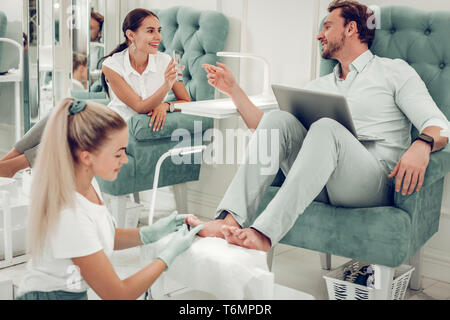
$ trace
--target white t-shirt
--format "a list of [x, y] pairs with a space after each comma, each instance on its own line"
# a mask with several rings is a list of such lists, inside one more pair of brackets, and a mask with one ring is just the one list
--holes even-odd
[[[98, 205], [91, 202], [80, 194], [76, 192], [75, 210], [65, 209], [61, 211], [59, 224], [55, 227], [55, 232], [47, 238], [41, 261], [30, 260], [27, 265], [27, 272], [20, 282], [18, 296], [33, 291], [47, 292], [60, 290], [70, 292], [84, 292], [89, 288], [88, 284], [84, 281], [78, 269], [73, 263], [71, 258], [87, 256], [103, 250], [107, 256], [111, 255], [114, 249], [114, 238], [115, 230], [113, 217], [104, 205]], [[103, 203], [98, 185], [94, 178], [92, 185]]]
[[71, 81], [71, 90], [80, 91], [86, 91], [86, 89], [80, 81], [76, 79], [72, 78]]
[[[142, 99], [146, 99], [155, 93], [164, 83], [164, 73], [170, 61], [171, 57], [164, 53], [159, 52], [155, 54], [150, 54], [147, 67], [143, 73], [139, 74], [136, 70], [132, 68], [130, 61], [129, 52], [127, 48], [125, 50], [105, 59], [102, 64], [119, 74]], [[138, 113], [124, 103], [114, 94], [113, 90], [109, 86], [109, 94], [111, 101], [108, 106], [117, 112], [126, 120]]]

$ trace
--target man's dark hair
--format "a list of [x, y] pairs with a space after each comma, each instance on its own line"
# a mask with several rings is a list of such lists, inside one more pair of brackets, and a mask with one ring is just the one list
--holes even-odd
[[[374, 17], [372, 18], [373, 13], [367, 6], [360, 3], [356, 1], [350, 0], [335, 0], [328, 6], [328, 10], [331, 14], [331, 12], [337, 9], [341, 9], [341, 16], [345, 21], [344, 26], [347, 26], [352, 20], [356, 23], [358, 31], [360, 41], [367, 44], [370, 49], [373, 42], [375, 35], [375, 28], [369, 28], [368, 23], [369, 19], [374, 19]], [[373, 20], [371, 24], [375, 23]]]

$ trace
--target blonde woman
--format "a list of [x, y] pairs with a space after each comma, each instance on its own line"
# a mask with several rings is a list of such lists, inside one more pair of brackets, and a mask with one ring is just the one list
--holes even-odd
[[[62, 101], [60, 105], [51, 115], [44, 130], [35, 168], [31, 192], [31, 207], [28, 225], [28, 250], [31, 257], [27, 267], [28, 271], [20, 283], [18, 295], [20, 300], [49, 299], [87, 299], [87, 290], [90, 286], [102, 299], [136, 299], [144, 293], [179, 254], [190, 246], [196, 234], [203, 226], [188, 231], [184, 221], [187, 216], [174, 214], [160, 220], [155, 224], [138, 229], [115, 229], [113, 219], [104, 204], [94, 175], [109, 180], [115, 180], [122, 165], [128, 161], [125, 151], [128, 141], [128, 130], [124, 119], [111, 109], [96, 103], [77, 101], [68, 98]], [[159, 257], [137, 273], [124, 280], [118, 278], [108, 257], [115, 251], [154, 242], [174, 231], [178, 231]]]

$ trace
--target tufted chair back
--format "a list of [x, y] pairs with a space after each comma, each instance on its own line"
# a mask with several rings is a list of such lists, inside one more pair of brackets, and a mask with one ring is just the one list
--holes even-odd
[[[380, 18], [381, 22], [381, 28], [376, 30], [375, 39], [370, 49], [377, 56], [392, 58], [401, 58], [411, 65], [418, 73], [426, 85], [433, 99], [444, 114], [450, 120], [450, 35], [450, 12], [427, 12], [403, 6], [390, 6], [381, 8]], [[333, 60], [322, 59], [320, 66], [320, 76], [330, 73], [337, 62]], [[413, 138], [419, 133], [413, 126], [412, 133]]]
[[207, 81], [206, 73], [202, 67], [204, 63], [216, 65], [214, 64], [218, 61], [216, 53], [223, 50], [228, 33], [229, 23], [226, 17], [221, 13], [214, 11], [199, 11], [189, 7], [177, 7], [159, 10], [152, 10], [159, 18], [162, 29], [162, 35], [163, 39], [158, 50], [164, 52], [172, 56], [174, 50], [178, 51], [182, 54], [181, 64], [185, 66], [185, 70], [183, 72], [184, 84], [193, 101], [212, 99], [214, 98], [214, 88], [209, 85]]

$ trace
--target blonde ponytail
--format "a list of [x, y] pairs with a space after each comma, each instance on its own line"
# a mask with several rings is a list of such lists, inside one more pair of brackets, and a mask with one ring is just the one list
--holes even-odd
[[33, 169], [33, 179], [31, 187], [30, 212], [27, 228], [27, 248], [33, 259], [39, 259], [42, 255], [47, 237], [51, 235], [58, 222], [61, 210], [75, 207], [75, 165], [78, 151], [83, 150], [91, 152], [98, 150], [113, 131], [126, 128], [126, 123], [117, 113], [102, 105], [88, 101], [86, 109], [72, 116], [69, 111], [74, 99], [68, 98], [62, 100], [58, 108], [53, 112], [46, 125], [39, 147], [36, 163]]

